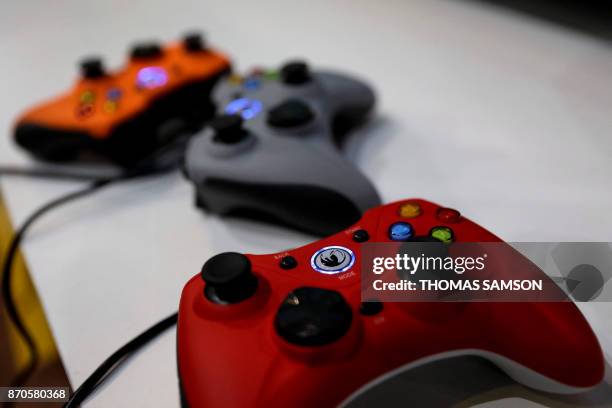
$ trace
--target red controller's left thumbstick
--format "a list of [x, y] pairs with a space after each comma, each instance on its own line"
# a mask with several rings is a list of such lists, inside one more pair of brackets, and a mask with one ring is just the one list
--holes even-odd
[[202, 268], [201, 276], [206, 284], [204, 292], [207, 299], [212, 302], [220, 304], [229, 304], [238, 303], [251, 297], [257, 289], [258, 283], [257, 278], [252, 272], [251, 264], [248, 258], [243, 254], [232, 252], [225, 252], [217, 255], [209, 259]]

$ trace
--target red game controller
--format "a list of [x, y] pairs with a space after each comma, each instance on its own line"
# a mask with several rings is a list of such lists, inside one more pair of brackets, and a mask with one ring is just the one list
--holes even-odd
[[85, 59], [81, 64], [81, 76], [73, 87], [66, 93], [27, 111], [17, 122], [15, 128], [16, 143], [41, 159], [52, 161], [70, 161], [85, 153], [95, 153], [126, 167], [133, 165], [160, 147], [170, 142], [182, 132], [198, 130], [214, 113], [214, 107], [210, 99], [211, 88], [219, 78], [230, 71], [230, 64], [227, 57], [208, 47], [200, 34], [189, 34], [179, 43], [162, 46], [156, 43], [140, 43], [133, 46], [128, 64], [117, 72], [107, 72], [99, 58]]
[[367, 386], [401, 370], [439, 358], [461, 355], [475, 355], [489, 360], [518, 382], [538, 390], [557, 393], [580, 393], [598, 385], [604, 377], [604, 361], [601, 348], [587, 321], [572, 302], [479, 303], [475, 302], [361, 302], [360, 244], [364, 242], [398, 242], [417, 238], [461, 242], [502, 242], [499, 238], [452, 210], [418, 198], [371, 209], [354, 227], [304, 247], [272, 255], [219, 254], [206, 262], [201, 274], [191, 279], [183, 290], [178, 317], [178, 363], [183, 403], [192, 407], [236, 407], [255, 406], [330, 407], [348, 401]]

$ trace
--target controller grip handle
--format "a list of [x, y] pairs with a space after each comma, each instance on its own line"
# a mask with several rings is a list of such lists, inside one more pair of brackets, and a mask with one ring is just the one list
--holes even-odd
[[[499, 361], [492, 360], [514, 379], [532, 388], [555, 393], [566, 394], [583, 392], [597, 385], [602, 381], [605, 372], [603, 353], [596, 337], [586, 320], [572, 302], [526, 302], [524, 303], [499, 303], [491, 304], [491, 316], [489, 332], [495, 334], [492, 351], [498, 351], [504, 358]], [[515, 316], [512, 324], [508, 324], [507, 316]]]

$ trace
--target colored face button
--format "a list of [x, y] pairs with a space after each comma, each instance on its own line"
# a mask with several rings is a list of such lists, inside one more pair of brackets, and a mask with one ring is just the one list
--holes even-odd
[[107, 91], [107, 98], [110, 100], [116, 101], [117, 100], [121, 97], [122, 93], [120, 89], [118, 88], [112, 88]]
[[394, 241], [405, 241], [411, 238], [414, 234], [414, 230], [411, 224], [403, 222], [399, 222], [392, 224], [389, 228], [389, 238]]
[[232, 74], [228, 79], [229, 83], [233, 85], [241, 85], [243, 80], [241, 76], [234, 74]]
[[454, 238], [454, 236], [453, 232], [450, 228], [442, 226], [438, 226], [431, 229], [430, 234], [430, 236], [440, 241], [445, 243], [449, 243], [453, 242]]
[[260, 79], [256, 77], [249, 77], [245, 79], [243, 83], [243, 87], [248, 90], [255, 90], [259, 88], [261, 83]]
[[399, 210], [399, 214], [401, 217], [408, 218], [413, 218], [419, 216], [421, 213], [421, 208], [419, 204], [417, 203], [412, 202], [408, 202], [401, 205]]
[[114, 101], [108, 100], [104, 102], [103, 109], [106, 113], [114, 113], [117, 109], [117, 103]]
[[93, 91], [87, 90], [88, 91], [84, 91], [80, 96], [80, 102], [84, 103], [85, 104], [89, 104], [93, 103], [95, 99], [95, 95]]
[[351, 250], [345, 247], [337, 246], [329, 246], [321, 249], [316, 252], [313, 255], [311, 259], [311, 266], [316, 271], [325, 274], [335, 274], [344, 272], [351, 268], [355, 261], [355, 255]]
[[439, 208], [436, 213], [436, 215], [437, 219], [443, 222], [448, 223], [454, 223], [459, 221], [460, 217], [460, 212], [454, 209], [450, 208]]
[[79, 118], [83, 118], [88, 117], [92, 115], [94, 111], [94, 108], [92, 104], [88, 103], [83, 103], [85, 104], [80, 104], [77, 108], [76, 113]]
[[266, 70], [263, 75], [266, 80], [277, 80], [279, 79], [279, 75], [278, 71], [274, 70]]

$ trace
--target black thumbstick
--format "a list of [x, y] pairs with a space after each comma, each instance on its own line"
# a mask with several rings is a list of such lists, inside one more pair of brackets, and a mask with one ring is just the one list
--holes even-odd
[[93, 79], [99, 78], [105, 76], [105, 71], [103, 63], [101, 58], [94, 57], [92, 58], [88, 58], [81, 61], [80, 66], [81, 70], [81, 74], [84, 78]]
[[305, 62], [301, 61], [292, 61], [287, 63], [281, 68], [280, 73], [281, 78], [284, 83], [293, 85], [297, 85], [302, 84], [308, 82], [311, 78], [311, 74], [308, 66]]
[[307, 104], [300, 100], [296, 99], [289, 99], [274, 107], [268, 112], [267, 121], [271, 126], [283, 128], [295, 127], [304, 125], [311, 121], [314, 117], [314, 114]]
[[334, 342], [347, 333], [350, 328], [352, 320], [352, 310], [341, 294], [335, 291], [312, 287], [300, 287], [289, 294], [280, 306], [275, 319], [275, 329], [280, 336], [290, 343], [302, 346], [321, 346]]
[[206, 49], [206, 44], [203, 36], [199, 33], [189, 33], [183, 37], [183, 43], [186, 50], [193, 52], [202, 51]]
[[144, 43], [138, 43], [133, 46], [131, 50], [131, 58], [136, 59], [149, 59], [158, 57], [162, 55], [162, 50], [161, 45], [155, 42], [148, 42]]
[[232, 144], [242, 141], [247, 135], [247, 131], [242, 126], [243, 121], [241, 116], [237, 115], [223, 115], [217, 117], [211, 121], [210, 125], [214, 131], [214, 141], [219, 143]]
[[248, 258], [243, 254], [232, 252], [225, 252], [217, 255], [209, 259], [202, 268], [201, 275], [206, 284], [205, 291], [205, 295], [210, 301], [221, 304], [228, 304], [241, 302], [252, 296], [256, 292], [258, 282], [256, 276], [252, 273], [251, 264]]

